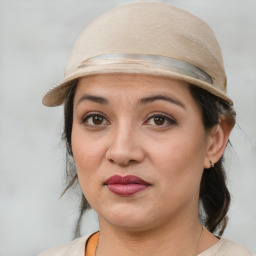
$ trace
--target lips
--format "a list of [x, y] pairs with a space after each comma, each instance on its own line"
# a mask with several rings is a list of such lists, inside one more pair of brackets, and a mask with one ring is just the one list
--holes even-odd
[[114, 175], [107, 179], [104, 183], [104, 185], [106, 185], [110, 191], [118, 195], [123, 196], [130, 196], [138, 193], [144, 190], [150, 186], [151, 184], [136, 176], [131, 175], [125, 176]]

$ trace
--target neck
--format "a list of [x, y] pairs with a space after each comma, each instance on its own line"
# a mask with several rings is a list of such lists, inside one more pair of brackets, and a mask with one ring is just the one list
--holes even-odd
[[[100, 237], [97, 252], [97, 256], [115, 256], [119, 255], [126, 256], [136, 255], [141, 256], [169, 255], [176, 256], [180, 255], [187, 256], [194, 256], [200, 253], [199, 248], [204, 248], [200, 245], [200, 241], [204, 233], [200, 222], [198, 219], [191, 222], [185, 223], [178, 225], [176, 224], [171, 227], [168, 225], [164, 225], [161, 227], [153, 228], [142, 231], [132, 231], [111, 227], [102, 221], [100, 221]], [[104, 228], [101, 228], [103, 224]]]

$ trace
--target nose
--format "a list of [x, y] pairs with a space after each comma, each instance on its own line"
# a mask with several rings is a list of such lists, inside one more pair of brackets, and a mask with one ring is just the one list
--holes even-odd
[[124, 167], [129, 166], [133, 164], [139, 163], [143, 161], [145, 157], [145, 153], [143, 149], [143, 145], [141, 145], [139, 137], [139, 133], [132, 127], [128, 127], [127, 125], [122, 125], [124, 126], [119, 125], [117, 128], [112, 131], [112, 135], [110, 141], [109, 146], [106, 152], [106, 159], [111, 162], [120, 166]]

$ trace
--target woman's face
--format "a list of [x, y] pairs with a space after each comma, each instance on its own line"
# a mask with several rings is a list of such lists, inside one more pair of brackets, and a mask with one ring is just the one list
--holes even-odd
[[204, 168], [209, 159], [207, 154], [208, 144], [208, 136], [203, 127], [200, 109], [191, 95], [188, 86], [185, 82], [152, 76], [115, 74], [116, 75], [97, 75], [81, 78], [75, 91], [72, 134], [72, 148], [80, 185], [86, 198], [99, 215], [100, 224], [104, 223], [112, 226], [135, 230], [145, 230], [175, 221], [178, 225], [180, 221], [195, 219], [197, 215], [199, 192], [201, 176]]

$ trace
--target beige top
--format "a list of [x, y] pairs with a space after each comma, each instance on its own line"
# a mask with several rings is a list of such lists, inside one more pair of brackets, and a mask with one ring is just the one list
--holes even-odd
[[[253, 254], [248, 251], [240, 246], [229, 240], [222, 238], [217, 242], [217, 243], [208, 249], [196, 256], [253, 256]], [[91, 236], [84, 236], [73, 241], [53, 249], [52, 249], [40, 254], [39, 256], [84, 256], [85, 252], [85, 245], [87, 241], [87, 239]]]

